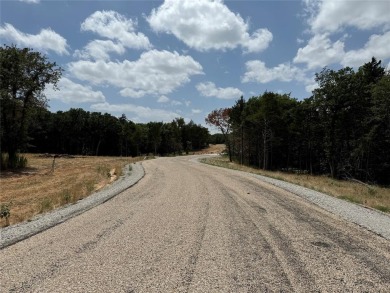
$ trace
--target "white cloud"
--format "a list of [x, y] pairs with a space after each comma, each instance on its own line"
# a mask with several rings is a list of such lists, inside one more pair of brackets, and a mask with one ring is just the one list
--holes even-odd
[[74, 57], [76, 57], [84, 59], [93, 59], [98, 60], [100, 59], [105, 60], [109, 60], [110, 58], [109, 54], [107, 53], [113, 52], [118, 54], [122, 54], [126, 51], [123, 45], [119, 43], [115, 43], [110, 40], [94, 40], [89, 43], [85, 46], [83, 50], [76, 50], [74, 54]]
[[198, 109], [193, 109], [190, 111], [194, 114], [197, 114], [202, 113], [202, 110]]
[[385, 59], [390, 58], [390, 30], [382, 35], [372, 35], [369, 40], [364, 46], [364, 47], [358, 50], [352, 50], [347, 52], [340, 63], [344, 66], [358, 67], [371, 60], [372, 57], [376, 57], [378, 59]]
[[200, 51], [206, 51], [212, 49], [220, 50], [233, 49], [240, 45], [248, 52], [259, 52], [268, 47], [269, 43], [272, 39], [272, 33], [265, 29], [259, 29], [250, 35], [248, 31], [249, 27], [239, 14], [235, 14], [220, 0], [199, 0], [195, 1], [191, 0], [183, 1], [167, 0], [157, 9], [153, 9], [147, 20], [154, 31], [168, 33], [172, 34], [190, 47]]
[[142, 53], [139, 59], [135, 61], [124, 60], [123, 62], [107, 62], [100, 60], [95, 62], [83, 60], [73, 62], [69, 64], [69, 71], [73, 73], [75, 77], [81, 80], [86, 80], [96, 84], [108, 84], [122, 88], [120, 95], [137, 98], [146, 95], [164, 95], [170, 93], [182, 85], [188, 82], [192, 75], [203, 74], [201, 65], [189, 56], [183, 56], [175, 52], [153, 50]]
[[253, 33], [253, 34], [250, 38], [248, 34], [247, 33], [244, 37], [243, 43], [242, 45], [246, 50], [246, 52], [260, 52], [266, 49], [271, 41], [272, 41], [273, 37], [272, 33], [269, 30], [265, 29], [260, 29]]
[[60, 55], [69, 54], [67, 47], [68, 47], [66, 39], [49, 28], [47, 29], [42, 29], [37, 35], [27, 34], [20, 31], [15, 28], [11, 24], [5, 23], [5, 25], [0, 27], [0, 37], [7, 39], [15, 43], [19, 46], [24, 47], [31, 47], [38, 50], [49, 51], [53, 51]]
[[390, 19], [389, 15], [390, 7], [390, 3], [388, 0], [372, 1], [345, 1], [323, 0], [305, 0], [306, 3], [312, 15], [309, 21], [313, 32], [334, 32], [344, 27], [350, 26], [360, 29], [370, 29], [383, 26], [390, 27]]
[[171, 100], [169, 98], [163, 95], [159, 97], [157, 101], [159, 103], [167, 103]]
[[71, 104], [72, 103], [96, 103], [105, 102], [105, 97], [101, 91], [93, 91], [91, 87], [79, 84], [72, 81], [65, 77], [62, 77], [58, 83], [59, 90], [56, 91], [51, 87], [46, 88], [45, 92], [46, 98], [54, 100], [59, 100], [65, 103]]
[[215, 97], [219, 99], [237, 99], [244, 94], [243, 93], [243, 92], [236, 88], [231, 87], [223, 88], [217, 88], [215, 84], [211, 82], [207, 82], [203, 83], [200, 83], [196, 85], [196, 89], [204, 96], [209, 97]]
[[267, 68], [264, 62], [257, 60], [252, 60], [247, 62], [246, 63], [246, 72], [242, 78], [242, 82], [253, 82], [266, 83], [277, 80], [285, 82], [289, 82], [293, 80], [303, 81], [305, 80], [304, 73], [302, 70], [288, 63], [284, 64], [280, 64], [275, 67], [271, 68]]
[[129, 48], [140, 49], [149, 49], [152, 47], [148, 38], [144, 34], [140, 33], [136, 33], [137, 22], [127, 18], [117, 12], [113, 11], [96, 11], [86, 19], [81, 25], [81, 31], [90, 31], [96, 33], [100, 36], [119, 41], [124, 46]]
[[156, 121], [170, 122], [171, 121], [179, 116], [177, 113], [160, 109], [155, 109], [147, 107], [130, 104], [110, 104], [106, 102], [104, 103], [100, 103], [91, 105], [91, 109], [97, 111], [115, 113], [119, 114], [124, 113], [132, 120], [143, 122]]
[[31, 4], [36, 4], [40, 3], [40, 0], [20, 0], [18, 1], [23, 2]]
[[306, 46], [302, 48], [299, 48], [296, 56], [293, 61], [296, 63], [306, 63], [309, 69], [320, 68], [332, 63], [337, 63], [341, 61], [345, 53], [344, 50], [344, 43], [340, 40], [333, 43], [330, 41], [328, 34], [324, 34], [320, 35], [315, 35], [311, 38]]
[[172, 100], [171, 103], [171, 105], [176, 106], [182, 105], [182, 102], [176, 100]]

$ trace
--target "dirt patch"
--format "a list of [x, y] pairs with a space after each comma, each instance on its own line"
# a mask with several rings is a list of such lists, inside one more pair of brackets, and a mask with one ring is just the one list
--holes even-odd
[[194, 154], [198, 155], [201, 154], [219, 154], [226, 150], [226, 145], [224, 144], [210, 144], [209, 147], [199, 151], [194, 152]]
[[[20, 222], [30, 219], [37, 214], [45, 212], [62, 205], [75, 202], [87, 196], [111, 183], [121, 176], [122, 168], [127, 164], [140, 160], [140, 158], [96, 157], [76, 157], [64, 156], [55, 158], [55, 163], [53, 168], [53, 156], [33, 154], [25, 154], [28, 160], [28, 168], [17, 172], [11, 172], [9, 171], [0, 173], [0, 183], [1, 189], [0, 200], [0, 204], [9, 204], [11, 215], [9, 219], [11, 225]], [[0, 220], [0, 226], [5, 226], [5, 219]]]

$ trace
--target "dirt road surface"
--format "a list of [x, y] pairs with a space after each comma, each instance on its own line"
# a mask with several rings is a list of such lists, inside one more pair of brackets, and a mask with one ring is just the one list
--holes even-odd
[[197, 163], [186, 157], [176, 158], [161, 158], [143, 162], [146, 174], [139, 183], [111, 200], [68, 221], [0, 251], [0, 292], [390, 292], [390, 242], [354, 224], [349, 223], [292, 194], [241, 173]]

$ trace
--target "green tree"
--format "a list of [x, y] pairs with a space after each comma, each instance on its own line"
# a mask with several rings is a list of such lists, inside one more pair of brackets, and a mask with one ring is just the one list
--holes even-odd
[[14, 46], [5, 46], [0, 48], [0, 87], [1, 139], [1, 152], [7, 152], [11, 163], [15, 161], [17, 152], [26, 145], [28, 136], [27, 132], [30, 120], [30, 115], [33, 109], [37, 107], [46, 107], [46, 99], [43, 93], [46, 86], [51, 83], [55, 88], [61, 76], [63, 70], [53, 62], [49, 62], [46, 56], [40, 53], [27, 48], [21, 49]]
[[229, 108], [221, 108], [219, 109], [213, 110], [205, 119], [206, 124], [216, 127], [217, 129], [221, 131], [221, 132], [224, 137], [225, 143], [227, 147], [229, 156], [229, 160], [232, 161], [232, 154], [231, 141], [230, 134], [231, 130], [230, 113], [231, 109]]

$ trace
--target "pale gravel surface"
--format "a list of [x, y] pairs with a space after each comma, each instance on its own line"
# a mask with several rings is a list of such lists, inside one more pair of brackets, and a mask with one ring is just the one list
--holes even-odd
[[[112, 198], [138, 182], [144, 175], [144, 171], [140, 163], [134, 163], [124, 167], [123, 171], [123, 175], [111, 184], [105, 187], [101, 190], [81, 200], [74, 204], [68, 205], [45, 214], [36, 216], [35, 218], [30, 221], [11, 226], [4, 228], [0, 228], [0, 249], [25, 239], [61, 223], [86, 211]], [[129, 166], [131, 166], [131, 171], [129, 170]]]
[[192, 161], [187, 157], [163, 158], [143, 162], [146, 176], [135, 185], [108, 201], [37, 235], [0, 250], [0, 292], [390, 292], [390, 248], [389, 241], [322, 208], [295, 194], [246, 173], [209, 166]]

